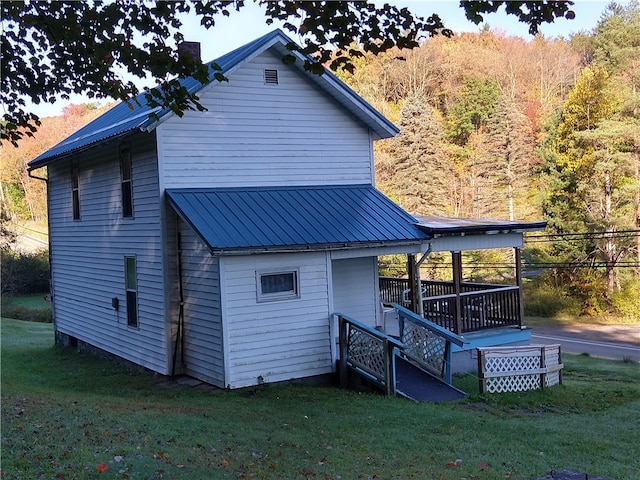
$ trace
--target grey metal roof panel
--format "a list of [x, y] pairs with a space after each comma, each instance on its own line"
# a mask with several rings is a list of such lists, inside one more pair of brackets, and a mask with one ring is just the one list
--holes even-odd
[[543, 221], [531, 222], [502, 220], [498, 219], [482, 218], [460, 218], [446, 217], [431, 215], [426, 216], [416, 215], [418, 228], [425, 232], [433, 235], [487, 233], [500, 232], [513, 232], [536, 231], [544, 230], [546, 226], [547, 222]]
[[415, 219], [370, 185], [343, 185], [335, 186], [264, 187], [204, 189], [167, 189], [167, 196], [174, 209], [198, 234], [213, 252], [319, 250], [395, 244], [420, 244], [432, 237], [415, 227]]
[[[148, 117], [152, 113], [156, 114], [159, 120], [174, 113], [169, 109], [152, 108], [147, 105], [143, 92], [128, 103], [120, 102], [108, 111], [36, 158], [29, 163], [29, 169], [40, 168], [53, 160], [96, 145], [138, 129], [152, 130], [158, 121]], [[325, 69], [323, 76], [308, 74], [309, 78], [327, 93], [335, 98], [344, 107], [348, 109], [375, 132], [377, 138], [385, 138], [395, 135], [399, 129], [329, 71]], [[294, 52], [290, 52], [284, 47], [293, 41], [280, 30], [275, 30], [208, 63], [210, 81], [207, 85], [213, 81], [215, 73], [228, 74], [237, 66], [274, 45], [282, 53], [292, 53], [302, 60], [294, 63], [296, 68], [303, 70], [303, 61], [306, 57]], [[189, 92], [196, 93], [206, 86], [191, 76], [179, 81]], [[213, 70], [211, 64], [217, 64], [221, 70]]]

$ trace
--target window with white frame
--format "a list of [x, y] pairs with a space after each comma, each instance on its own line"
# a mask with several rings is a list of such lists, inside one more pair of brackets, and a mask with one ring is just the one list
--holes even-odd
[[295, 270], [257, 272], [257, 289], [259, 302], [292, 299], [299, 298], [299, 272], [296, 268]]
[[133, 256], [125, 256], [125, 282], [126, 296], [127, 318], [127, 324], [132, 327], [139, 327], [138, 316], [137, 284], [137, 277], [136, 258]]
[[75, 159], [73, 159], [71, 167], [71, 177], [72, 199], [72, 212], [74, 220], [80, 220], [80, 203], [79, 180], [79, 162]]
[[121, 186], [122, 200], [122, 214], [124, 218], [129, 218], [133, 217], [133, 206], [132, 183], [132, 167], [131, 150], [129, 144], [125, 144], [120, 147]]

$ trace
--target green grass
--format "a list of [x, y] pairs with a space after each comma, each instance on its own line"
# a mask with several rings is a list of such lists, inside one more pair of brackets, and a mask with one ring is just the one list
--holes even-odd
[[36, 294], [13, 296], [3, 295], [1, 299], [1, 312], [3, 317], [38, 322], [49, 323], [52, 321], [51, 314], [51, 303], [44, 298], [48, 295], [44, 293]]
[[23, 307], [29, 309], [37, 310], [50, 308], [51, 303], [44, 298], [48, 295], [45, 293], [37, 293], [39, 294], [34, 294], [14, 296], [2, 296], [2, 307], [10, 306]]
[[[477, 393], [477, 380], [469, 375], [456, 378], [457, 385], [472, 393], [467, 401], [449, 404], [427, 404], [327, 387], [293, 386], [266, 386], [247, 390], [209, 392], [167, 385], [166, 380], [148, 373], [127, 371], [117, 365], [53, 345], [52, 326], [4, 319], [2, 326], [2, 479], [251, 479], [506, 479], [531, 479], [553, 470], [574, 469], [616, 480], [640, 479], [640, 460], [637, 454], [637, 427], [640, 414], [640, 368], [636, 364], [565, 355], [565, 384], [540, 392], [483, 396]], [[108, 470], [101, 473], [97, 469], [102, 463]]]

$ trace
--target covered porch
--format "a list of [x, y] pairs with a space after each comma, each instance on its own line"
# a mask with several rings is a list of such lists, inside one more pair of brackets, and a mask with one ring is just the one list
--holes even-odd
[[[427, 251], [420, 256], [407, 255], [407, 274], [405, 278], [379, 277], [380, 298], [384, 305], [398, 304], [434, 323], [458, 335], [487, 331], [504, 327], [523, 328], [524, 304], [522, 292], [522, 257], [523, 233], [544, 230], [546, 222], [524, 222], [487, 219], [461, 219], [430, 216], [418, 217], [420, 229], [432, 236]], [[462, 251], [485, 249], [509, 248], [513, 250], [514, 285], [469, 282], [463, 280]], [[433, 252], [450, 252], [452, 281], [421, 280], [420, 267]], [[383, 318], [383, 329], [390, 330], [394, 327], [386, 325], [389, 318], [393, 319], [393, 311], [384, 309]]]

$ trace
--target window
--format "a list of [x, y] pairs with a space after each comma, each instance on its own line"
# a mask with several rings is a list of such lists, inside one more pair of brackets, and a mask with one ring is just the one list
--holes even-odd
[[120, 149], [121, 184], [122, 198], [122, 213], [123, 217], [128, 218], [133, 217], [132, 179], [132, 170], [131, 151], [129, 145], [123, 145]]
[[80, 209], [79, 186], [79, 165], [77, 160], [72, 161], [71, 172], [72, 199], [73, 220], [77, 220], [80, 219]]
[[258, 280], [258, 302], [267, 301], [299, 298], [298, 270], [293, 271], [260, 273], [257, 274]]
[[127, 318], [127, 325], [134, 327], [138, 327], [138, 318], [137, 285], [136, 260], [135, 257], [127, 256], [125, 259], [125, 280], [126, 296]]

